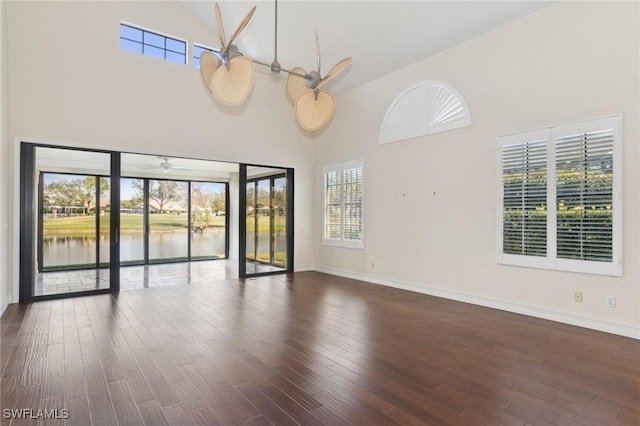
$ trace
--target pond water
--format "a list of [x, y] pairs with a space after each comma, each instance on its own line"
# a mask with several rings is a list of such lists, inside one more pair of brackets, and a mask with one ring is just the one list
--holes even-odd
[[[45, 268], [74, 265], [84, 265], [95, 264], [96, 238], [84, 237], [54, 236], [43, 236], [43, 262]], [[149, 237], [149, 254], [150, 260], [172, 259], [176, 260], [181, 258], [185, 260], [187, 256], [188, 234], [184, 232], [150, 232]], [[213, 256], [224, 257], [225, 251], [225, 231], [218, 229], [210, 229], [200, 233], [193, 233], [191, 245], [192, 258], [203, 256], [211, 257]], [[120, 262], [142, 262], [144, 257], [144, 237], [142, 233], [121, 235], [120, 248]], [[105, 263], [109, 261], [109, 237], [102, 236], [99, 241], [100, 247], [100, 261]], [[265, 232], [258, 235], [258, 252], [269, 252], [269, 234]], [[287, 246], [283, 237], [276, 236], [276, 249]], [[248, 233], [248, 241], [254, 241], [254, 233]]]

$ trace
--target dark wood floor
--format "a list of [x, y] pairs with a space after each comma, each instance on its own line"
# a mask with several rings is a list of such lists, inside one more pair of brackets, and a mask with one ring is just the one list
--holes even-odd
[[[10, 306], [2, 318], [2, 408], [69, 409], [68, 425], [117, 425], [311, 424], [552, 425], [640, 425], [640, 341], [499, 311], [312, 272], [282, 276], [125, 291], [116, 296], [106, 295]], [[31, 420], [31, 424], [64, 424], [63, 420], [46, 422]], [[14, 419], [11, 424], [29, 424]]]

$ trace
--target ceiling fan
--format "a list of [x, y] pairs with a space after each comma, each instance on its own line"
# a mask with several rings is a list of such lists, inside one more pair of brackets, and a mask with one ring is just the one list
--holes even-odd
[[161, 160], [159, 164], [155, 165], [151, 164], [141, 168], [144, 169], [158, 169], [165, 173], [169, 173], [173, 170], [186, 169], [186, 167], [175, 165], [169, 161], [168, 157], [157, 157]]
[[335, 111], [335, 98], [327, 91], [320, 90], [323, 86], [346, 69], [352, 60], [350, 57], [344, 58], [331, 68], [324, 78], [321, 74], [321, 58], [319, 40], [316, 32], [317, 69], [308, 73], [303, 69], [299, 67], [294, 68], [287, 78], [286, 87], [286, 94], [290, 101], [294, 102], [295, 113], [297, 121], [304, 129], [312, 132], [318, 130], [326, 125], [333, 115]]
[[327, 83], [345, 70], [353, 60], [349, 57], [341, 60], [325, 75], [321, 76], [319, 40], [316, 32], [317, 69], [308, 73], [300, 67], [289, 70], [282, 67], [277, 59], [278, 0], [275, 0], [275, 53], [273, 62], [269, 64], [243, 56], [233, 43], [241, 32], [247, 26], [255, 11], [255, 5], [241, 22], [228, 42], [225, 40], [224, 29], [219, 6], [215, 4], [216, 19], [222, 47], [220, 53], [220, 59], [206, 50], [202, 53], [200, 59], [202, 77], [210, 92], [223, 104], [234, 106], [243, 103], [247, 98], [252, 88], [254, 76], [253, 69], [253, 62], [269, 68], [273, 74], [278, 74], [283, 71], [289, 74], [286, 85], [287, 97], [294, 103], [295, 115], [298, 122], [303, 129], [313, 132], [319, 130], [329, 122], [335, 111], [335, 98], [329, 92], [320, 89]]
[[215, 3], [215, 11], [221, 46], [219, 58], [210, 52], [204, 50], [200, 58], [200, 66], [202, 78], [210, 91], [221, 103], [232, 106], [238, 105], [244, 102], [252, 89], [254, 78], [253, 63], [251, 59], [241, 54], [234, 42], [250, 21], [256, 9], [255, 5], [240, 23], [229, 40], [226, 40], [222, 18], [218, 3]]

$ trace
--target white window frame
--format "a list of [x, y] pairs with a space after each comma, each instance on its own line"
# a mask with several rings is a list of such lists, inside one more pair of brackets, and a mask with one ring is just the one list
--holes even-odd
[[[621, 114], [606, 117], [553, 126], [541, 129], [497, 136], [497, 243], [497, 260], [498, 264], [610, 276], [622, 276], [622, 174], [622, 142], [621, 138], [622, 120]], [[613, 151], [612, 156], [613, 166], [612, 199], [612, 262], [606, 262], [557, 258], [556, 169], [555, 141], [557, 132], [567, 133], [568, 129], [586, 133], [604, 129], [602, 128], [613, 128]], [[503, 253], [503, 178], [502, 147], [533, 138], [547, 138], [547, 249], [546, 256], [532, 256]]]
[[[322, 241], [323, 245], [329, 246], [358, 249], [364, 249], [365, 239], [365, 174], [364, 161], [358, 160], [333, 165], [323, 168], [323, 186], [322, 190], [323, 194], [322, 233]], [[327, 185], [327, 176], [329, 172], [342, 171], [360, 167], [362, 176], [361, 211], [362, 211], [360, 240], [328, 239], [326, 237]], [[343, 215], [341, 218], [341, 235], [343, 235], [342, 229], [344, 225]], [[344, 202], [341, 204], [344, 206]]]
[[[190, 44], [188, 40], [183, 38], [168, 34], [160, 31], [136, 24], [126, 21], [121, 20], [120, 23], [121, 24], [146, 32], [177, 41], [185, 43], [185, 62], [183, 63], [176, 62], [165, 58], [159, 58], [155, 56], [146, 54], [144, 52], [140, 53], [129, 50], [124, 49], [125, 51], [142, 55], [143, 56], [161, 60], [167, 62], [173, 63], [182, 66], [190, 66]], [[122, 38], [119, 34], [119, 40]], [[118, 26], [119, 30], [120, 30], [121, 26]], [[164, 50], [167, 51], [166, 47]]]

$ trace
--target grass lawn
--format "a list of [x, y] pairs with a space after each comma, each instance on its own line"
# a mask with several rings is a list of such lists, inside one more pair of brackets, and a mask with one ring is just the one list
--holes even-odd
[[[48, 218], [43, 221], [44, 236], [67, 236], [88, 237], [95, 236], [95, 216], [75, 216], [69, 217]], [[187, 226], [187, 215], [159, 214], [150, 214], [149, 219], [151, 229], [155, 231], [163, 231], [184, 230]], [[131, 234], [143, 232], [143, 214], [121, 214], [120, 218], [121, 224], [121, 234]], [[258, 216], [258, 232], [269, 232], [269, 216]], [[225, 216], [215, 216], [208, 227], [225, 228]], [[101, 234], [109, 234], [109, 215], [100, 216], [101, 227]], [[274, 226], [276, 231], [281, 231], [285, 229], [285, 217], [278, 216], [274, 217]], [[254, 232], [254, 217], [250, 215], [247, 219], [247, 231]]]
[[[61, 235], [70, 236], [93, 236], [95, 233], [95, 216], [77, 216], [73, 217], [62, 217], [45, 219], [43, 226], [45, 236]], [[161, 231], [184, 230], [187, 225], [187, 215], [153, 214], [149, 216], [150, 226], [154, 231]], [[143, 215], [135, 214], [121, 214], [120, 218], [121, 224], [121, 234], [130, 234], [142, 232], [143, 226]], [[100, 216], [101, 226], [101, 234], [107, 234], [109, 231], [109, 215]], [[218, 216], [213, 218], [211, 227], [225, 227], [225, 220], [224, 216]]]

